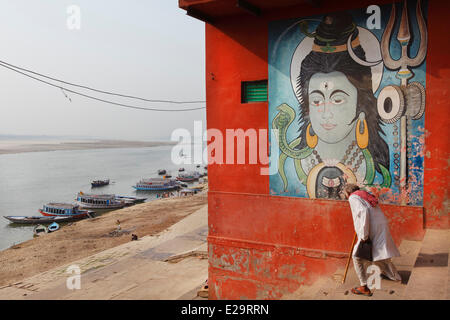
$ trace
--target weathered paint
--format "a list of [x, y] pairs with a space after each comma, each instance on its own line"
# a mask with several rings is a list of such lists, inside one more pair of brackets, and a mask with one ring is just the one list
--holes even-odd
[[[214, 293], [210, 297], [221, 299], [240, 299], [244, 296], [250, 299], [279, 298], [284, 294], [294, 291], [301, 285], [310, 284], [320, 275], [333, 273], [338, 267], [342, 267], [345, 263], [354, 232], [350, 209], [346, 201], [313, 200], [289, 197], [283, 198], [266, 195], [219, 192], [210, 191], [208, 195], [209, 213], [209, 247], [210, 285]], [[423, 207], [382, 205], [382, 209], [385, 213], [390, 225], [390, 230], [395, 242], [399, 245], [403, 239], [420, 240], [423, 236]]]
[[440, 1], [432, 1], [429, 10], [429, 20], [434, 23], [428, 23], [429, 32], [427, 61], [429, 61], [426, 76], [427, 88], [426, 104], [431, 107], [426, 110], [425, 129], [426, 127], [425, 146], [427, 156], [424, 161], [425, 170], [424, 179], [424, 193], [425, 223], [427, 228], [436, 228], [449, 229], [449, 209], [448, 188], [450, 184], [449, 169], [449, 159], [450, 129], [448, 115], [449, 104], [448, 100], [450, 84], [450, 41], [442, 41], [442, 30], [447, 30], [449, 26], [448, 12], [450, 3]]
[[[313, 283], [319, 276], [332, 274], [338, 268], [344, 266], [354, 231], [348, 204], [343, 201], [317, 200], [289, 197], [275, 197], [270, 195], [269, 176], [260, 175], [261, 164], [226, 165], [210, 164], [208, 168], [209, 182], [209, 273], [210, 299], [275, 299], [295, 290], [301, 285]], [[268, 78], [268, 23], [272, 21], [365, 7], [376, 3], [372, 1], [348, 1], [344, 2], [328, 2], [320, 7], [313, 7], [306, 4], [286, 9], [280, 8], [265, 12], [260, 18], [249, 15], [219, 17], [214, 25], [206, 24], [206, 77], [207, 127], [218, 129], [225, 135], [226, 129], [269, 129], [268, 102], [241, 104], [241, 81], [254, 81]], [[425, 228], [448, 228], [448, 139], [450, 127], [447, 123], [448, 98], [450, 85], [450, 42], [442, 40], [442, 30], [449, 29], [449, 22], [446, 16], [450, 8], [450, 3], [431, 0], [428, 9], [428, 44], [426, 74], [426, 107], [424, 132], [424, 184], [423, 207], [383, 205], [382, 208], [389, 220], [391, 232], [396, 243], [400, 244], [403, 239], [421, 240]], [[183, 0], [184, 9], [198, 2]], [[387, 0], [375, 2], [381, 4], [393, 3]], [[217, 1], [202, 1], [204, 6]]]

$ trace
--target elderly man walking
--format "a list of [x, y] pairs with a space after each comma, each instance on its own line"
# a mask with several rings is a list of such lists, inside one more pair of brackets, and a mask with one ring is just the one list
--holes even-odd
[[350, 205], [355, 229], [358, 239], [353, 251], [352, 256], [355, 270], [362, 286], [351, 289], [352, 293], [369, 296], [373, 295], [367, 285], [367, 278], [366, 267], [372, 262], [355, 256], [356, 251], [361, 241], [366, 241], [370, 238], [372, 245], [372, 256], [373, 264], [379, 267], [382, 275], [394, 281], [401, 281], [401, 277], [392, 262], [390, 258], [400, 256], [400, 254], [393, 240], [389, 230], [388, 221], [379, 207], [377, 198], [368, 192], [359, 189], [358, 185], [352, 184], [347, 184], [344, 188], [343, 192]]

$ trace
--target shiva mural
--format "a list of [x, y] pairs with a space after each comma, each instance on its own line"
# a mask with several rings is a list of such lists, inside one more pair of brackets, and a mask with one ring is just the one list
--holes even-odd
[[413, 0], [391, 5], [378, 6], [311, 17], [272, 22], [269, 26], [269, 126], [278, 131], [277, 142], [280, 152], [269, 160], [278, 162], [278, 173], [270, 176], [270, 194], [313, 198], [340, 199], [340, 193], [344, 183], [353, 183], [380, 191], [381, 200], [387, 203], [421, 205], [423, 196], [423, 169], [426, 52], [427, 46], [427, 1]]

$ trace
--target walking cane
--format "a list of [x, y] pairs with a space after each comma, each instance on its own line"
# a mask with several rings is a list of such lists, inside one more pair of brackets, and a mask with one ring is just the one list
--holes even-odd
[[349, 255], [346, 266], [344, 276], [342, 282], [343, 284], [345, 281], [346, 277], [350, 261], [352, 254], [353, 248], [355, 244], [357, 236], [356, 232], [355, 232], [353, 240], [349, 254]]

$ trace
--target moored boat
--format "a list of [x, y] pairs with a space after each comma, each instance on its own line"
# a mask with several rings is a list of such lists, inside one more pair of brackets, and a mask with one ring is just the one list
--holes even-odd
[[59, 224], [55, 222], [52, 223], [52, 224], [48, 226], [48, 232], [53, 232], [58, 230], [59, 228]]
[[158, 169], [158, 174], [161, 175], [167, 174], [165, 173], [168, 172], [164, 169], [160, 169], [159, 171]]
[[84, 210], [80, 210], [80, 206], [76, 205], [64, 203], [49, 203], [44, 205], [42, 209], [39, 209], [39, 211], [43, 216], [58, 217], [84, 218], [92, 216], [95, 213], [92, 211]]
[[179, 168], [179, 170], [177, 171], [182, 172], [186, 170], [183, 168]]
[[201, 176], [201, 174], [197, 172], [189, 172], [187, 173], [180, 173], [176, 179], [183, 182], [190, 182], [198, 180]]
[[[68, 222], [82, 219], [88, 217], [88, 215], [87, 214], [82, 217], [77, 218], [70, 216], [5, 216], [3, 217], [9, 220], [9, 221], [13, 223], [24, 224], [44, 224], [56, 222]], [[91, 215], [92, 217], [93, 215], [93, 211]]]
[[91, 186], [94, 187], [98, 187], [102, 186], [109, 185], [110, 181], [109, 179], [104, 179], [106, 180], [95, 180], [91, 182]]
[[178, 184], [175, 179], [153, 178], [149, 178], [151, 179], [143, 179], [138, 182], [135, 186], [133, 186], [136, 190], [155, 191], [172, 190], [178, 188]]
[[47, 234], [48, 232], [48, 230], [46, 226], [42, 225], [38, 225], [36, 226], [35, 226], [33, 230], [34, 236], [40, 236], [44, 234]]
[[144, 202], [147, 198], [142, 198], [127, 196], [120, 196], [116, 195], [116, 199], [123, 201], [128, 205], [131, 205]]
[[89, 209], [117, 209], [122, 208], [126, 205], [125, 201], [116, 198], [115, 194], [86, 194], [82, 192], [79, 192], [76, 199], [76, 203], [82, 208]]

